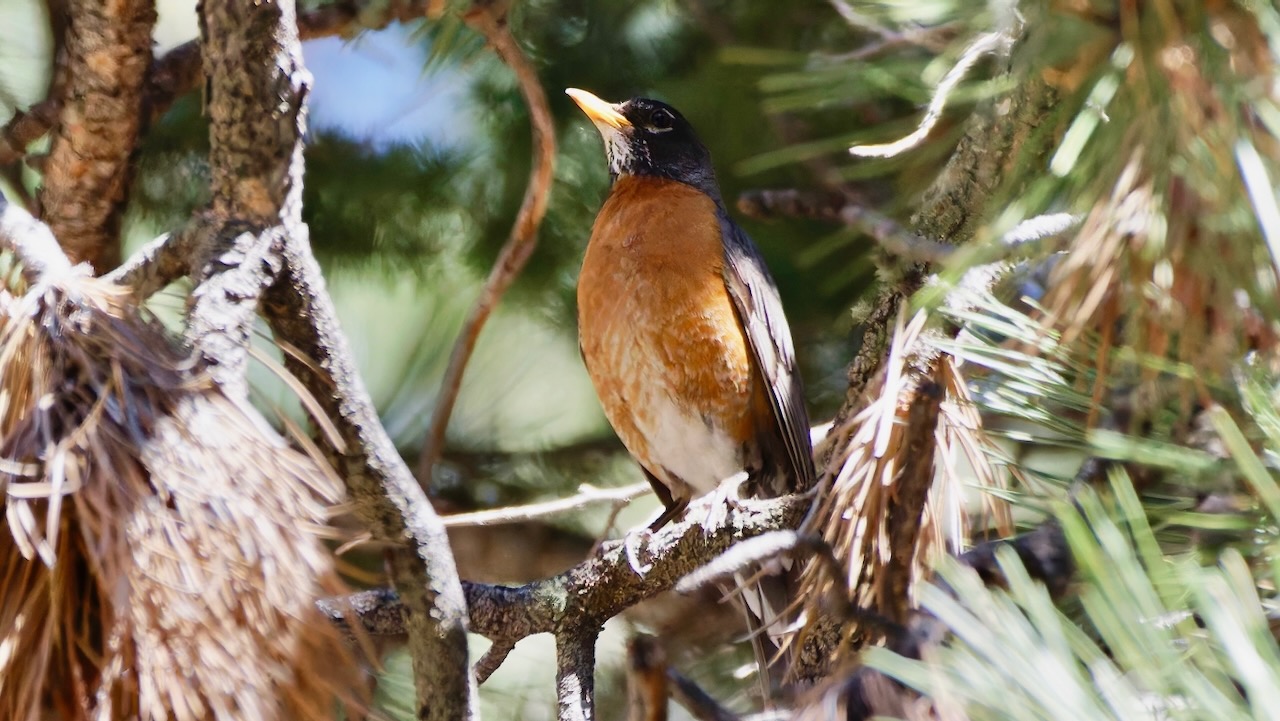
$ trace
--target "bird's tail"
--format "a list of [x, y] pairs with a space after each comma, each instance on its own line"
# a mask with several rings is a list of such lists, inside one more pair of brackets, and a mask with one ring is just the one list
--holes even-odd
[[758, 668], [762, 694], [767, 706], [780, 695], [786, 686], [788, 670], [791, 666], [791, 644], [785, 643], [794, 626], [788, 612], [794, 599], [792, 590], [794, 584], [792, 564], [785, 560], [775, 560], [760, 564], [753, 564], [734, 574], [737, 588], [732, 591], [739, 594]]

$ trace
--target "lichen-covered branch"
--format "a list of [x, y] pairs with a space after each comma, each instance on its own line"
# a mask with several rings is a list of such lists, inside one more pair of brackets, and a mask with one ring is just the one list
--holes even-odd
[[594, 721], [594, 675], [596, 658], [595, 647], [599, 633], [599, 627], [589, 627], [584, 624], [566, 629], [556, 634], [556, 656], [557, 717], [559, 721]]
[[197, 228], [193, 223], [171, 234], [163, 234], [140, 248], [121, 265], [103, 277], [119, 285], [126, 287], [137, 302], [142, 302], [171, 283], [189, 273], [190, 256], [195, 243]]
[[47, 226], [34, 218], [24, 209], [10, 202], [0, 193], [0, 249], [11, 251], [21, 264], [24, 277], [28, 283], [37, 283], [50, 276], [68, 272], [72, 269], [72, 265]]
[[152, 29], [157, 18], [153, 0], [121, 0], [105, 3], [94, 0], [71, 0], [68, 9], [69, 24], [66, 48], [66, 83], [60, 99], [61, 108], [43, 178], [40, 200], [42, 216], [74, 262], [88, 261], [100, 272], [119, 263], [121, 220], [132, 176], [132, 158], [136, 151], [142, 119], [142, 89], [151, 54]]
[[197, 283], [187, 335], [222, 384], [242, 388], [248, 336], [261, 296], [263, 313], [277, 337], [295, 346], [310, 362], [286, 361], [332, 420], [340, 438], [326, 438], [326, 451], [346, 486], [358, 514], [375, 539], [391, 544], [391, 577], [408, 610], [405, 621], [414, 667], [419, 719], [457, 719], [471, 716], [470, 672], [467, 664], [465, 605], [444, 528], [389, 439], [360, 380], [310, 248], [308, 231], [301, 219], [302, 159], [306, 91], [310, 79], [302, 63], [294, 4], [286, 0], [272, 4], [202, 3], [203, 64], [209, 79], [211, 134], [212, 205], [202, 220], [210, 227], [191, 267]]
[[[793, 495], [775, 499], [739, 501], [725, 513], [709, 513], [712, 503], [725, 503], [724, 499], [706, 496], [694, 500], [685, 516], [654, 534], [637, 552], [645, 570], [642, 575], [633, 568], [624, 544], [618, 541], [599, 550], [596, 554], [557, 576], [514, 587], [463, 582], [471, 630], [496, 641], [514, 641], [539, 633], [556, 633], [570, 626], [596, 626], [639, 602], [673, 588], [678, 581], [714, 560], [736, 543], [774, 531], [797, 527], [812, 501], [808, 495]], [[348, 624], [345, 608], [365, 632], [376, 635], [403, 634], [408, 613], [396, 594], [382, 588], [321, 604], [337, 624]]]
[[200, 20], [205, 70], [208, 80], [207, 112], [210, 122], [211, 206], [195, 221], [201, 226], [189, 264], [194, 285], [185, 337], [201, 356], [213, 378], [231, 394], [247, 394], [248, 349], [261, 295], [279, 273], [284, 237], [301, 229], [302, 152], [305, 127], [305, 98], [310, 78], [303, 65], [291, 2], [262, 5], [204, 3]]

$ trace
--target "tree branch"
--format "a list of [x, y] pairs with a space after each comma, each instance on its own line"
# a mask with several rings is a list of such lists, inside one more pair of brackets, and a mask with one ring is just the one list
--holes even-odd
[[201, 32], [209, 91], [211, 204], [199, 220], [190, 262], [194, 284], [185, 336], [201, 356], [213, 378], [231, 395], [247, 394], [248, 351], [260, 297], [280, 271], [280, 256], [285, 236], [301, 226], [302, 153], [305, 128], [305, 97], [310, 79], [303, 66], [291, 2], [253, 10], [249, 5], [234, 11], [220, 3], [202, 3]]
[[556, 634], [556, 655], [557, 671], [556, 680], [559, 721], [592, 721], [594, 717], [594, 692], [595, 648], [600, 628], [585, 626], [568, 628]]
[[885, 252], [906, 263], [943, 263], [954, 251], [956, 246], [931, 240], [914, 234], [892, 218], [840, 194], [814, 192], [791, 189], [750, 191], [738, 197], [737, 208], [750, 217], [766, 219], [781, 215], [816, 219], [842, 223], [867, 235], [877, 242]]
[[483, 684], [501, 666], [515, 646], [515, 642], [503, 640], [493, 642], [490, 647], [476, 664], [474, 670], [477, 684]]
[[24, 277], [29, 284], [37, 284], [52, 276], [60, 275], [70, 272], [73, 266], [61, 248], [48, 226], [32, 217], [26, 210], [10, 202], [0, 193], [0, 249], [10, 250], [21, 263]]
[[341, 434], [342, 449], [326, 439], [326, 451], [346, 484], [356, 510], [374, 537], [395, 547], [390, 559], [391, 576], [409, 611], [405, 624], [413, 660], [419, 719], [465, 719], [472, 714], [463, 599], [444, 529], [389, 440], [359, 379], [309, 244], [307, 229], [301, 219], [302, 149], [308, 76], [303, 66], [292, 1], [254, 4], [209, 2], [201, 4], [204, 66], [210, 79], [212, 205], [208, 219], [214, 225], [193, 264], [198, 283], [192, 306], [188, 335], [222, 383], [243, 386], [245, 353], [259, 293], [264, 290], [262, 311], [278, 337], [299, 349], [309, 362], [289, 356], [285, 362], [330, 416]]
[[51, 97], [32, 106], [25, 111], [17, 110], [0, 131], [0, 167], [15, 163], [25, 155], [27, 147], [45, 134], [53, 127], [61, 110], [61, 97]]
[[[404, 607], [388, 610], [376, 594], [361, 596], [354, 611], [370, 633], [409, 633], [419, 719], [452, 719], [470, 717], [471, 680], [466, 648], [466, 606], [445, 529], [383, 427], [360, 378], [304, 229], [286, 239], [283, 275], [266, 293], [262, 311], [276, 337], [296, 347], [309, 362], [286, 356], [286, 365], [314, 396], [337, 427], [346, 446], [345, 452], [326, 445], [325, 451], [344, 480], [359, 519], [368, 527], [374, 539], [392, 545], [391, 579], [400, 594], [391, 594]], [[379, 621], [371, 629], [361, 607]]]
[[[642, 576], [633, 569], [623, 542], [609, 543], [583, 562], [556, 576], [515, 587], [463, 582], [472, 630], [495, 641], [514, 641], [539, 633], [553, 633], [567, 625], [602, 622], [639, 602], [673, 588], [676, 582], [715, 559], [736, 543], [774, 531], [797, 527], [813, 499], [806, 495], [794, 495], [766, 500], [740, 500], [725, 513], [710, 513], [713, 504], [723, 504], [725, 499], [706, 496], [694, 500], [684, 516], [651, 536], [639, 551], [646, 570]], [[343, 610], [350, 609], [350, 618], [360, 624], [364, 632], [375, 635], [405, 633], [406, 610], [395, 592], [380, 588], [320, 604], [335, 623], [345, 627], [349, 621]]]
[[325, 451], [345, 483], [357, 513], [375, 539], [391, 545], [391, 577], [409, 612], [403, 620], [413, 658], [418, 718], [443, 720], [472, 716], [463, 598], [444, 528], [386, 434], [360, 380], [310, 248], [307, 229], [301, 220], [302, 146], [308, 76], [302, 64], [292, 1], [259, 4], [208, 2], [202, 4], [203, 63], [210, 80], [212, 206], [207, 219], [213, 226], [192, 265], [197, 282], [188, 334], [222, 384], [243, 387], [247, 345], [260, 293], [263, 313], [277, 337], [299, 349], [308, 362], [289, 355], [285, 362], [321, 405], [340, 433], [342, 449], [326, 438]]
[[546, 97], [535, 68], [520, 48], [506, 21], [505, 8], [490, 0], [478, 0], [464, 16], [466, 23], [484, 36], [493, 50], [514, 72], [529, 110], [534, 146], [533, 164], [523, 200], [510, 234], [464, 324], [450, 356], [427, 434], [423, 441], [418, 464], [418, 477], [425, 483], [430, 484], [432, 470], [443, 450], [447, 426], [460, 389], [465, 369], [483, 326], [492, 311], [523, 268], [536, 246], [538, 229], [546, 211], [552, 182], [556, 149], [554, 124]]
[[194, 245], [196, 229], [194, 224], [189, 224], [173, 234], [163, 234], [139, 249], [120, 266], [103, 277], [116, 284], [127, 287], [136, 301], [142, 302], [166, 286], [189, 273], [189, 264]]
[[[978, 225], [987, 217], [988, 207], [997, 189], [1007, 182], [1011, 170], [1044, 152], [1043, 136], [1035, 133], [1056, 106], [1056, 92], [1037, 74], [1031, 74], [1030, 79], [1009, 93], [986, 104], [969, 122], [969, 127], [945, 167], [932, 184], [911, 223], [914, 234], [952, 246], [970, 241]], [[863, 334], [860, 347], [848, 370], [849, 386], [845, 400], [833, 421], [835, 427], [846, 427], [866, 405], [871, 385], [882, 375], [895, 321], [903, 302], [922, 287], [931, 272], [930, 263], [914, 263], [898, 270], [879, 295], [861, 328]], [[843, 632], [839, 625], [820, 621], [811, 626], [794, 670], [800, 678], [811, 678], [823, 672], [830, 660], [831, 650], [839, 645]], [[916, 388], [936, 370], [935, 358], [923, 357], [911, 363], [909, 377], [902, 380], [903, 387]], [[817, 459], [819, 467], [830, 473], [840, 470], [831, 463], [841, 449], [830, 443]], [[910, 514], [910, 509], [901, 503], [915, 495], [897, 496], [897, 486], [889, 495], [888, 514]]]
[[906, 433], [907, 461], [894, 488], [895, 501], [891, 506], [886, 525], [890, 557], [885, 564], [883, 580], [877, 589], [882, 595], [875, 605], [875, 612], [897, 623], [905, 623], [909, 610], [910, 586], [912, 582], [920, 529], [928, 496], [933, 482], [937, 423], [945, 393], [937, 381], [938, 371], [935, 366], [932, 370], [934, 378], [923, 378], [913, 392]]
[[106, 3], [93, 0], [71, 0], [69, 7], [70, 22], [66, 48], [66, 84], [50, 153], [46, 165], [39, 199], [43, 217], [73, 262], [88, 261], [101, 273], [119, 263], [121, 219], [132, 179], [134, 157], [141, 125], [143, 84], [151, 54], [151, 39], [156, 13], [153, 0], [122, 0]]

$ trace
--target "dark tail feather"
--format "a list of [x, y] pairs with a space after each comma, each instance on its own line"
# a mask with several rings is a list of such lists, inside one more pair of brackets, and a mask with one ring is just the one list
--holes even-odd
[[791, 665], [791, 647], [784, 642], [790, 631], [791, 621], [786, 615], [792, 600], [789, 579], [791, 574], [781, 567], [774, 569], [767, 566], [780, 565], [775, 562], [764, 567], [752, 566], [735, 575], [736, 588], [732, 592], [739, 595], [740, 604], [743, 609], [752, 646], [759, 670], [758, 677], [764, 702], [768, 708], [786, 687], [787, 672]]

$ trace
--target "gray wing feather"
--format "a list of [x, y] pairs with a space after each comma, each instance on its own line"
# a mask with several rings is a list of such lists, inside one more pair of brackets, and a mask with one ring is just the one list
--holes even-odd
[[720, 208], [719, 213], [725, 252], [724, 279], [745, 331], [750, 348], [768, 386], [771, 404], [789, 464], [791, 488], [777, 489], [780, 493], [809, 490], [816, 482], [808, 420], [801, 380], [797, 372], [793, 342], [776, 285], [769, 273], [759, 252], [745, 232]]

